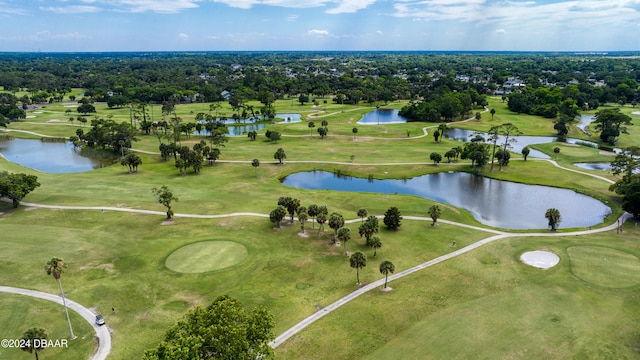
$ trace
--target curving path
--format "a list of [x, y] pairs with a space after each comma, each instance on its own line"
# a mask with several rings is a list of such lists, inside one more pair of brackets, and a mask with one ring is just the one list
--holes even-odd
[[[91, 358], [93, 360], [105, 360], [110, 352], [111, 348], [111, 335], [107, 326], [99, 326], [95, 324], [95, 315], [92, 311], [76, 302], [66, 298], [68, 308], [76, 312], [92, 325], [98, 342], [96, 351]], [[63, 302], [61, 297], [57, 295], [26, 289], [4, 286], [0, 286], [0, 292], [22, 295], [50, 301], [63, 305]]]

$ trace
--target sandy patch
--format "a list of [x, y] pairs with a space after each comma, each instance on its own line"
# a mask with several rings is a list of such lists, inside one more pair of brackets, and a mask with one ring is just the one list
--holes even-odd
[[30, 115], [25, 117], [27, 119], [32, 119], [37, 117], [33, 115]]
[[560, 258], [555, 254], [549, 251], [532, 251], [524, 253], [520, 256], [521, 261], [522, 261], [526, 264], [537, 268], [546, 269], [550, 268], [554, 266], [559, 262]]
[[76, 108], [79, 106], [77, 105], [66, 105], [63, 107], [68, 108]]
[[640, 115], [640, 111], [634, 111], [630, 114], [636, 115]]
[[380, 290], [383, 292], [388, 292], [394, 289], [388, 286], [386, 288], [384, 287], [383, 286]]
[[37, 114], [41, 114], [44, 112], [40, 111], [35, 111], [32, 113]]
[[618, 155], [614, 152], [604, 151], [600, 151], [599, 154], [602, 155], [609, 156], [613, 156]]
[[54, 123], [61, 122], [65, 122], [64, 120], [58, 119], [51, 119], [46, 122], [48, 123]]
[[309, 236], [309, 234], [307, 232], [303, 233], [299, 232], [297, 235], [302, 238], [308, 238]]
[[165, 220], [160, 224], [163, 225], [173, 225], [175, 224], [173, 220], [172, 219], [170, 220]]

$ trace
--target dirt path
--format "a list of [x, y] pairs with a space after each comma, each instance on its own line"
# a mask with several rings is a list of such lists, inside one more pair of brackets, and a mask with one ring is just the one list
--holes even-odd
[[[107, 326], [108, 325], [101, 326], [95, 325], [95, 315], [92, 311], [76, 302], [66, 298], [68, 308], [74, 311], [84, 318], [93, 328], [96, 334], [97, 342], [97, 346], [96, 351], [91, 358], [93, 360], [102, 360], [106, 359], [111, 349], [111, 335]], [[26, 289], [4, 286], [0, 286], [0, 292], [22, 295], [54, 302], [63, 305], [62, 296]]]

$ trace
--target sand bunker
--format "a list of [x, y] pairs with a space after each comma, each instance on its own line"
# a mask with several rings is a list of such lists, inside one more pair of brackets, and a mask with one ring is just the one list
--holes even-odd
[[559, 257], [555, 254], [551, 252], [547, 251], [530, 251], [522, 254], [520, 258], [525, 264], [532, 266], [537, 268], [546, 269], [550, 268], [556, 265], [560, 261]]
[[27, 119], [31, 119], [36, 118], [36, 116], [31, 115], [24, 117]]
[[630, 114], [636, 115], [640, 115], [640, 111], [634, 111]]

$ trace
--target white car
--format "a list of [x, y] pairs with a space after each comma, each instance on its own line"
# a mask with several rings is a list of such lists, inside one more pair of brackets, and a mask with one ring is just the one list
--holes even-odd
[[102, 315], [97, 315], [95, 319], [95, 323], [100, 326], [104, 325], [105, 323], [105, 321]]

